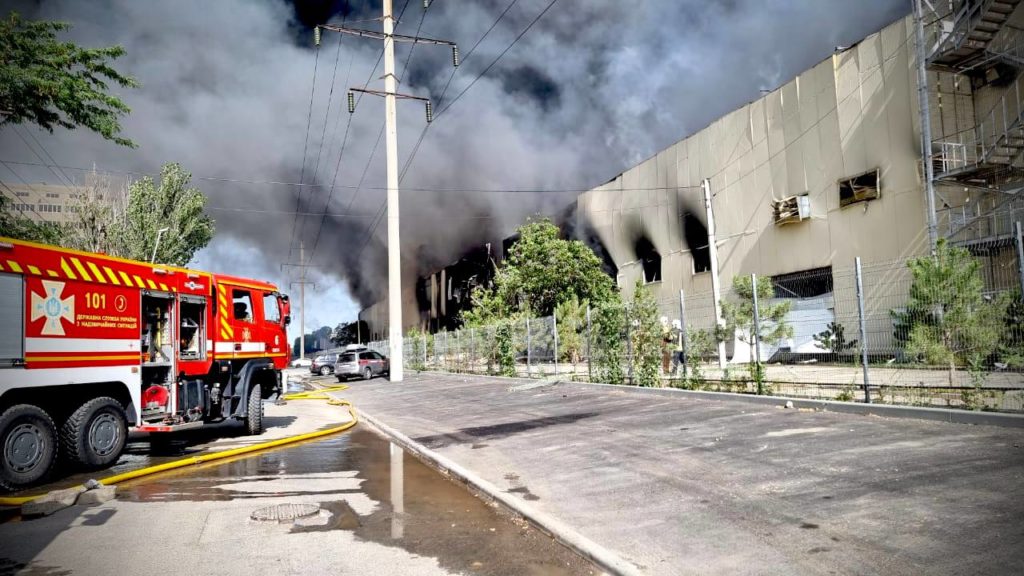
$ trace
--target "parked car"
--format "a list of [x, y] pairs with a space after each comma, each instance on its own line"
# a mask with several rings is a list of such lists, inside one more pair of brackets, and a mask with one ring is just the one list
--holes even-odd
[[317, 374], [324, 376], [334, 373], [334, 368], [338, 358], [338, 353], [330, 353], [318, 356], [314, 359], [310, 366], [310, 372], [313, 374]]
[[309, 358], [295, 358], [290, 364], [291, 367], [311, 367], [313, 360]]
[[338, 355], [338, 359], [334, 366], [334, 372], [339, 382], [352, 378], [359, 377], [368, 380], [377, 375], [388, 375], [390, 366], [388, 359], [377, 352], [363, 348], [363, 349], [345, 351]]

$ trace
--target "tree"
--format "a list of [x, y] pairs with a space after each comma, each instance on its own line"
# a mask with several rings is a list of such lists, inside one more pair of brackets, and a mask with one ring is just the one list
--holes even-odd
[[55, 126], [71, 129], [83, 126], [120, 145], [136, 147], [132, 141], [121, 136], [120, 118], [130, 112], [130, 108], [117, 97], [108, 93], [108, 81], [127, 89], [137, 87], [138, 83], [133, 77], [121, 74], [111, 67], [109, 62], [126, 54], [121, 46], [90, 49], [82, 48], [70, 42], [58, 42], [56, 34], [69, 28], [68, 23], [24, 20], [13, 11], [7, 18], [0, 21], [0, 125], [9, 124], [33, 123], [51, 132]]
[[633, 356], [633, 383], [638, 386], [655, 387], [660, 385], [660, 368], [662, 356], [662, 327], [658, 318], [657, 302], [647, 287], [638, 278], [632, 300], [627, 308], [626, 313]]
[[595, 381], [610, 384], [622, 384], [626, 378], [622, 367], [624, 355], [624, 344], [626, 336], [626, 316], [617, 292], [607, 301], [600, 304], [592, 309], [592, 358], [593, 372]]
[[577, 364], [582, 360], [585, 343], [583, 332], [586, 328], [586, 311], [590, 303], [584, 299], [582, 303], [574, 293], [569, 299], [562, 302], [554, 309], [557, 320], [558, 346], [560, 358], [569, 362], [573, 365], [573, 375]]
[[892, 313], [907, 335], [905, 347], [908, 353], [928, 364], [949, 366], [949, 381], [952, 386], [957, 365], [966, 365], [975, 373], [998, 351], [1006, 330], [1005, 320], [1010, 301], [1008, 293], [986, 298], [979, 263], [967, 249], [949, 245], [944, 239], [940, 239], [934, 254], [908, 260], [912, 278], [905, 311]]
[[755, 330], [754, 315], [754, 292], [752, 276], [734, 276], [732, 284], [738, 300], [734, 301], [722, 300], [722, 312], [725, 323], [725, 336], [730, 339], [733, 334], [750, 346], [751, 372], [760, 394], [762, 390], [763, 378], [763, 366], [755, 362], [755, 344], [760, 343], [774, 344], [793, 336], [793, 328], [784, 320], [791, 309], [791, 301], [782, 301], [772, 304], [773, 290], [770, 279], [762, 279], [757, 285], [759, 330]]
[[103, 184], [92, 183], [85, 192], [79, 194], [77, 205], [74, 208], [75, 217], [72, 226], [67, 226], [67, 232], [60, 244], [74, 249], [119, 255], [124, 252], [115, 244], [116, 237], [112, 237], [119, 217], [124, 210], [124, 189], [116, 191], [109, 186], [109, 180], [103, 179]]
[[336, 346], [344, 346], [349, 344], [364, 343], [367, 341], [369, 332], [368, 325], [365, 321], [358, 320], [353, 322], [339, 324], [335, 327], [330, 339]]
[[482, 324], [520, 312], [543, 316], [551, 315], [557, 305], [575, 296], [579, 301], [587, 300], [595, 305], [609, 300], [615, 292], [613, 281], [603, 270], [600, 259], [581, 241], [562, 239], [558, 228], [549, 220], [543, 219], [525, 224], [519, 228], [519, 238], [510, 250], [504, 265], [497, 270], [493, 288], [479, 287], [473, 292], [473, 308], [463, 317], [467, 322]]
[[[187, 265], [196, 252], [206, 246], [213, 237], [215, 226], [214, 221], [203, 213], [207, 198], [198, 188], [189, 187], [191, 175], [176, 163], [169, 163], [162, 166], [159, 186], [148, 176], [134, 182], [129, 187], [127, 205], [123, 214], [116, 217], [112, 227], [112, 252], [121, 257], [139, 260], [150, 260], [159, 234], [160, 241], [155, 260], [160, 263], [179, 266]], [[163, 228], [169, 229], [161, 235], [158, 231]]]
[[839, 354], [855, 348], [858, 343], [858, 339], [846, 340], [844, 326], [833, 321], [828, 325], [824, 331], [813, 335], [813, 339], [817, 343], [819, 347], [834, 354]]
[[0, 237], [4, 237], [49, 244], [59, 244], [66, 233], [65, 227], [51, 222], [38, 222], [26, 217], [18, 215], [11, 210], [11, 201], [5, 196], [0, 196]]

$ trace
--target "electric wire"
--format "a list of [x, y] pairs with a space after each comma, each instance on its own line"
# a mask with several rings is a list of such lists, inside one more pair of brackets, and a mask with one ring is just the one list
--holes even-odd
[[[457, 96], [435, 115], [434, 120], [435, 122], [449, 109], [481, 78], [507, 53], [553, 6], [558, 0], [552, 0], [516, 37], [501, 53], [460, 92]], [[363, 252], [379, 226], [386, 208], [386, 202], [383, 202], [380, 208], [376, 219], [357, 255], [357, 261]], [[403, 177], [413, 159], [426, 133], [425, 129], [408, 160], [402, 174]], [[504, 16], [504, 11], [499, 19]]]
[[[314, 69], [313, 71], [310, 95], [310, 99], [307, 116], [307, 123], [299, 181], [300, 185], [304, 182], [304, 178], [309, 136], [311, 124], [311, 119], [313, 106], [320, 48], [317, 44], [315, 51]], [[294, 246], [294, 242], [295, 232], [297, 225], [298, 216], [294, 216], [292, 224], [289, 245], [289, 257]], [[296, 195], [296, 213], [301, 209], [302, 190], [300, 189], [299, 194]]]
[[[449, 188], [403, 187], [403, 191], [428, 193], [491, 194], [545, 194], [582, 193], [595, 190], [595, 188], [525, 188], [521, 189], [509, 188]], [[294, 182], [193, 175], [193, 179], [198, 180], [238, 184], [317, 188], [327, 188], [326, 184], [305, 183], [301, 184]], [[700, 189], [700, 186], [655, 186], [647, 187], [615, 188], [614, 191], [650, 191], [667, 190]], [[139, 176], [159, 176], [155, 173], [109, 169], [96, 169], [98, 172]], [[382, 191], [388, 190], [386, 186], [365, 186], [337, 184], [336, 188]], [[18, 161], [0, 158], [0, 162], [17, 166], [47, 167], [44, 163]], [[94, 168], [77, 167], [61, 165], [65, 170], [93, 171]], [[313, 215], [320, 212], [308, 212]], [[288, 215], [295, 212], [289, 210]]]
[[[324, 224], [327, 219], [327, 213], [331, 206], [331, 200], [334, 196], [334, 187], [332, 182], [331, 190], [328, 194], [327, 200], [324, 204], [324, 213], [316, 228], [316, 235], [313, 241], [313, 248], [309, 255], [310, 263], [316, 255], [316, 249], [319, 245], [319, 241], [324, 231]], [[359, 185], [353, 192], [343, 211], [348, 211], [366, 178], [375, 153], [380, 145], [381, 137], [384, 133], [384, 125], [382, 124], [372, 151], [366, 167], [359, 178]], [[404, 64], [400, 70], [403, 77], [409, 70], [409, 65], [413, 58], [413, 54], [416, 49], [415, 41], [409, 49], [409, 53]], [[420, 32], [423, 28], [423, 23], [428, 11], [424, 10], [420, 14], [420, 23], [416, 28], [415, 38], [420, 38]], [[406, 2], [406, 6], [402, 6], [402, 13], [398, 14], [399, 19], [410, 2]], [[335, 178], [339, 174], [335, 170]], [[339, 167], [341, 159], [339, 155]]]

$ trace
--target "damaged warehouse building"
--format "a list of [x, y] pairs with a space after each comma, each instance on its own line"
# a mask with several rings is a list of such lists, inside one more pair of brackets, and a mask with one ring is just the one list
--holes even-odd
[[[650, 286], [664, 315], [678, 319], [680, 290], [686, 294], [687, 324], [709, 329], [716, 322], [713, 275], [726, 293], [734, 276], [755, 274], [772, 280], [776, 297], [795, 300], [796, 334], [785, 346], [794, 353], [814, 346], [810, 336], [833, 321], [856, 327], [856, 309], [832, 304], [856, 301], [850, 273], [858, 256], [866, 267], [885, 264], [885, 275], [865, 276], [866, 307], [874, 309], [868, 329], [884, 347], [894, 335], [889, 311], [907, 300], [907, 259], [929, 253], [933, 235], [968, 249], [980, 259], [988, 290], [1012, 290], [1020, 286], [1013, 223], [1024, 219], [1024, 126], [1020, 73], [1024, 63], [1024, 13], [1017, 0], [952, 2], [941, 14], [926, 13], [921, 29], [913, 16], [901, 18], [849, 48], [841, 49], [789, 81], [582, 195], [556, 221], [563, 230], [595, 247], [627, 299], [638, 279]], [[474, 286], [488, 284], [509, 243], [497, 237], [488, 245], [468, 249], [461, 260], [409, 283], [404, 295], [405, 329], [453, 330]], [[360, 312], [375, 339], [387, 337], [386, 299]], [[928, 106], [918, 104], [923, 71]], [[717, 239], [708, 242], [712, 225]]]

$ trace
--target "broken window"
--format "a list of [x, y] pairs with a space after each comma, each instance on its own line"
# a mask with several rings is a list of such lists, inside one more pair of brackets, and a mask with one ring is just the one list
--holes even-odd
[[876, 169], [851, 178], [839, 181], [840, 206], [844, 207], [854, 203], [877, 199], [879, 195], [878, 170]]
[[635, 246], [637, 257], [641, 262], [643, 268], [644, 280], [645, 283], [658, 282], [662, 280], [661, 267], [661, 257], [649, 239], [640, 237]]
[[809, 298], [827, 294], [833, 292], [833, 276], [831, 267], [823, 267], [792, 273], [777, 275], [771, 278], [774, 298]]
[[710, 248], [707, 230], [704, 224], [695, 216], [692, 213], [686, 212], [683, 217], [683, 231], [686, 243], [690, 251], [693, 264], [693, 273], [699, 273], [711, 271], [711, 265]]
[[776, 224], [779, 225], [798, 222], [810, 218], [810, 201], [808, 193], [772, 202], [773, 217]]

